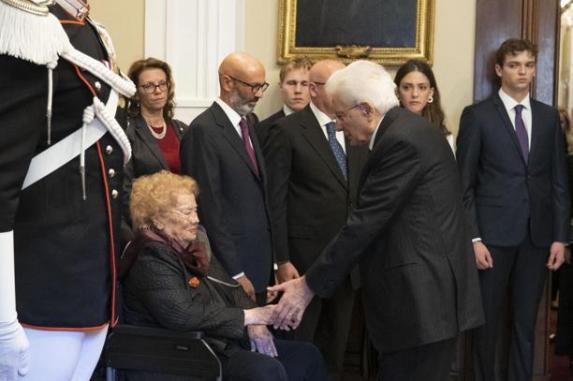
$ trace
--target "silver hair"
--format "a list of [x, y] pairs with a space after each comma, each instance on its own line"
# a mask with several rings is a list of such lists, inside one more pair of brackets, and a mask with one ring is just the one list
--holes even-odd
[[349, 106], [353, 106], [362, 103], [367, 103], [374, 107], [383, 115], [393, 107], [399, 106], [399, 101], [396, 94], [396, 86], [391, 76], [382, 66], [372, 62], [364, 60], [359, 60], [352, 63], [343, 69], [337, 71], [330, 77], [325, 86], [326, 92], [331, 96], [335, 96], [344, 103]]

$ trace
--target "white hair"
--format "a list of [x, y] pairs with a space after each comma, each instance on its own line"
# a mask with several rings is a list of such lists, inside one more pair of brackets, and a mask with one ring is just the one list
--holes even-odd
[[367, 103], [376, 108], [381, 115], [383, 115], [392, 108], [400, 104], [395, 92], [396, 86], [391, 76], [381, 65], [365, 60], [359, 60], [352, 63], [346, 67], [333, 73], [326, 83], [325, 88], [326, 92], [331, 96], [335, 96], [344, 103], [349, 106], [356, 105], [362, 103]]

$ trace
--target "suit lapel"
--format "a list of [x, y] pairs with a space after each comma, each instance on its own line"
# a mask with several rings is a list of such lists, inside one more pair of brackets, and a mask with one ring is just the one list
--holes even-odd
[[538, 105], [536, 101], [532, 99], [530, 99], [532, 118], [531, 125], [530, 148], [528, 159], [528, 163], [533, 159], [535, 154], [537, 151], [537, 143], [540, 141], [539, 136], [543, 127], [543, 123], [537, 123], [539, 115]]
[[304, 117], [301, 123], [304, 138], [306, 139], [336, 178], [344, 187], [347, 187], [347, 182], [342, 173], [339, 166], [321, 127], [317, 121], [309, 105], [302, 112]]
[[149, 130], [145, 121], [141, 116], [140, 116], [135, 119], [136, 126], [135, 131], [139, 136], [144, 143], [147, 148], [157, 160], [160, 164], [163, 169], [168, 169], [168, 166], [163, 155], [160, 150], [159, 146]]
[[[256, 177], [259, 177], [257, 172], [247, 154], [241, 137], [235, 129], [222, 109], [217, 103], [213, 103], [211, 109], [216, 123], [223, 131], [223, 135], [232, 147], [245, 163]], [[258, 144], [256, 149], [255, 146], [254, 139], [254, 134], [250, 125], [249, 129], [251, 136], [251, 141], [253, 144], [257, 158], [259, 161], [259, 156], [257, 152]]]
[[[256, 157], [259, 169], [258, 173], [263, 181], [266, 177], [266, 171], [264, 163], [264, 157], [262, 154], [262, 150], [258, 141], [257, 135], [254, 129], [254, 126], [249, 123], [248, 127], [251, 141]], [[249, 165], [251, 162], [249, 159]]]
[[361, 174], [358, 187], [358, 193], [361, 190], [367, 178], [371, 168], [374, 164], [372, 160], [374, 152], [377, 151], [378, 146], [380, 145], [381, 139], [388, 129], [399, 116], [402, 113], [407, 111], [399, 107], [394, 107], [385, 114], [383, 119], [378, 129], [374, 138], [374, 143], [372, 151], [369, 153], [367, 162], [366, 163], [364, 169]]
[[[523, 158], [520, 146], [515, 130], [505, 107], [498, 94], [495, 94], [493, 98], [493, 102], [496, 109], [500, 118], [502, 119], [504, 128], [510, 136], [517, 154], [520, 158], [522, 163], [527, 166], [527, 164]], [[532, 112], [533, 115], [533, 109]]]

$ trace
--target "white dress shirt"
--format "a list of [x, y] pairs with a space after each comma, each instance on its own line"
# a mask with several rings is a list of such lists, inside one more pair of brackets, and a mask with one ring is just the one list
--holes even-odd
[[295, 111], [286, 105], [283, 105], [283, 113], [284, 113], [286, 117], [287, 116], [295, 112]]
[[518, 102], [506, 93], [500, 88], [498, 93], [507, 112], [510, 120], [515, 130], [515, 114], [516, 116], [515, 107], [516, 105], [520, 104], [524, 106], [521, 113], [525, 128], [527, 132], [528, 140], [528, 144], [529, 150], [531, 147], [532, 115], [529, 93], [521, 102]]
[[[241, 139], [243, 139], [240, 125], [239, 125], [242, 118], [243, 117], [234, 110], [220, 98], [217, 98], [215, 101], [223, 110], [225, 114], [231, 123]], [[249, 142], [253, 148], [251, 140], [249, 136]]]
[[[310, 101], [310, 107], [324, 134], [328, 142], [328, 134], [326, 129], [326, 125], [331, 122], [336, 122], [327, 115], [319, 109]], [[339, 143], [346, 154], [346, 149], [344, 135], [343, 131], [336, 131], [336, 138]]]

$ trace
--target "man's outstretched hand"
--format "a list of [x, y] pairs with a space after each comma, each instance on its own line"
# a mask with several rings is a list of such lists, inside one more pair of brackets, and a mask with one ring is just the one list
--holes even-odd
[[304, 311], [312, 299], [314, 295], [313, 291], [309, 288], [306, 282], [306, 279], [303, 275], [302, 277], [285, 282], [269, 288], [270, 292], [282, 292], [283, 294], [278, 304], [275, 308], [271, 317], [273, 328], [278, 329], [289, 330], [297, 328], [301, 321]]

